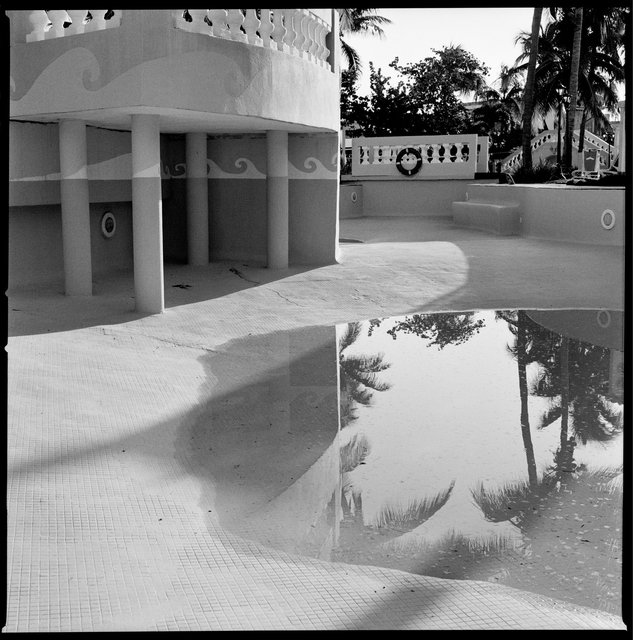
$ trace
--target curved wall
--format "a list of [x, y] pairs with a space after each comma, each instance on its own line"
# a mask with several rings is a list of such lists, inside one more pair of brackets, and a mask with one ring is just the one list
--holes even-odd
[[99, 111], [105, 119], [108, 110], [133, 111], [135, 107], [163, 110], [167, 116], [177, 109], [184, 117], [193, 112], [219, 116], [246, 116], [284, 122], [322, 130], [339, 131], [339, 74], [305, 59], [272, 49], [176, 29], [170, 10], [124, 10], [120, 27], [27, 43], [13, 42], [10, 55], [10, 116], [16, 118], [35, 118], [53, 114], [58, 117], [81, 117], [81, 112]]

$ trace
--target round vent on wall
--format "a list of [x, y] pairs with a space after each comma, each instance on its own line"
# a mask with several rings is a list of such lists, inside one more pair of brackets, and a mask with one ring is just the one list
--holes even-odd
[[352, 202], [356, 202], [358, 198], [357, 193], [353, 191], [351, 194], [351, 200]]
[[611, 323], [611, 314], [606, 310], [600, 310], [597, 315], [597, 322], [600, 327], [604, 329], [608, 328]]
[[111, 238], [115, 234], [116, 230], [116, 220], [112, 212], [108, 211], [103, 214], [101, 221], [101, 231], [104, 237]]
[[610, 209], [607, 209], [602, 212], [601, 219], [601, 224], [604, 229], [609, 230], [615, 226], [616, 220], [615, 212]]

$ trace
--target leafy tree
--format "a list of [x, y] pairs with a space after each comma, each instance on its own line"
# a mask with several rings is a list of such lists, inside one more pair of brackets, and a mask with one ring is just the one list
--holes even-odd
[[359, 134], [368, 136], [452, 134], [474, 131], [470, 116], [458, 96], [482, 90], [487, 68], [459, 45], [434, 50], [434, 55], [416, 63], [400, 65], [398, 57], [388, 65], [399, 74], [394, 83], [370, 63], [370, 93], [367, 98], [356, 95], [355, 76], [344, 76], [341, 94], [341, 108], [343, 124], [347, 127], [357, 126]]
[[[436, 313], [434, 314], [417, 314], [405, 317], [403, 321], [398, 321], [387, 332], [396, 341], [398, 333], [417, 335], [421, 338], [429, 340], [427, 347], [437, 346], [440, 350], [451, 344], [455, 345], [465, 343], [485, 325], [484, 320], [480, 319], [476, 321], [472, 320], [473, 313], [456, 314], [452, 313]], [[369, 336], [373, 333], [374, 329], [380, 326], [382, 320], [376, 319], [370, 321]]]
[[460, 46], [448, 46], [438, 50], [433, 50], [434, 55], [416, 63], [400, 64], [397, 57], [389, 66], [403, 76], [405, 89], [413, 106], [421, 116], [421, 134], [454, 134], [463, 133], [472, 128], [468, 113], [459, 98], [470, 93], [475, 93], [482, 89], [485, 84], [484, 77], [488, 72], [488, 68]]
[[496, 86], [485, 86], [477, 92], [476, 97], [481, 103], [473, 112], [473, 125], [479, 135], [487, 135], [490, 139], [490, 154], [508, 153], [510, 149], [520, 145], [522, 141], [521, 135], [522, 101], [523, 88], [517, 77], [509, 71], [509, 67], [503, 65]]

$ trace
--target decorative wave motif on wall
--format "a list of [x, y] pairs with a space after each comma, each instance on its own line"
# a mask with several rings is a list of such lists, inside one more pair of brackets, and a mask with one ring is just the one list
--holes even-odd
[[[240, 171], [232, 172], [223, 170], [217, 163], [210, 159], [207, 159], [207, 174], [208, 178], [219, 179], [266, 179], [266, 174], [259, 171], [252, 161], [243, 157], [235, 159], [234, 166]], [[187, 178], [186, 163], [176, 163], [173, 168], [167, 165], [162, 166], [162, 177], [169, 179], [178, 179]]]
[[327, 167], [317, 158], [310, 156], [304, 161], [303, 166], [309, 171], [304, 171], [297, 168], [296, 166], [289, 162], [288, 165], [290, 179], [337, 179], [336, 164], [332, 163], [334, 168], [331, 169]]

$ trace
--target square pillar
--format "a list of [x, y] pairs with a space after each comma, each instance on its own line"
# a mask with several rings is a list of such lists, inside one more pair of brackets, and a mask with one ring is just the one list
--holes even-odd
[[186, 133], [186, 187], [187, 221], [188, 261], [189, 265], [206, 265], [209, 261], [209, 236], [208, 203], [207, 147], [207, 133]]
[[86, 123], [78, 120], [64, 120], [59, 123], [59, 135], [61, 208], [64, 274], [66, 295], [92, 295], [92, 275], [89, 194], [87, 171]]
[[282, 269], [288, 267], [289, 238], [288, 205], [288, 132], [269, 130], [267, 136], [267, 267], [273, 269]]
[[136, 114], [132, 116], [132, 192], [133, 228], [134, 279], [136, 311], [161, 314], [164, 310], [163, 242], [162, 235], [162, 207], [160, 161], [160, 132], [158, 115]]

